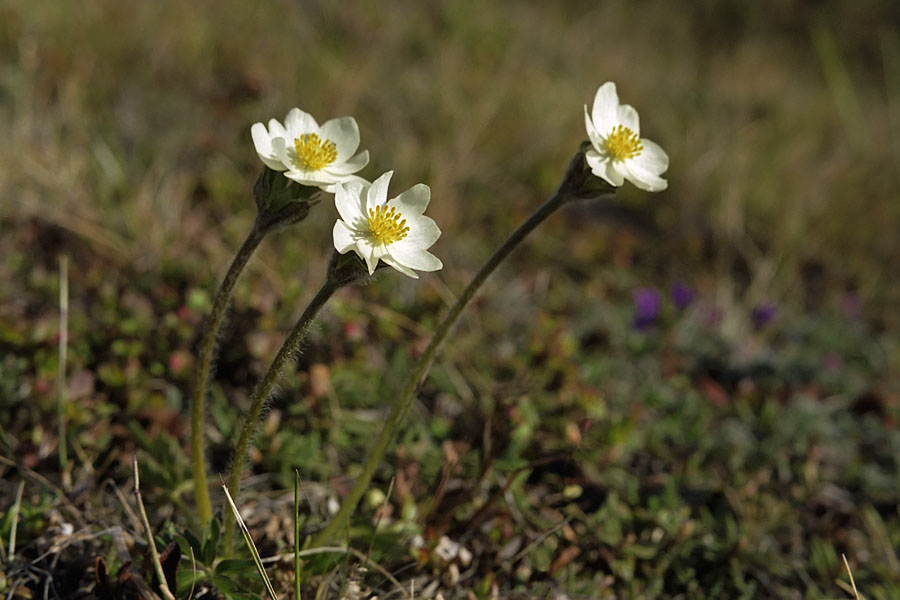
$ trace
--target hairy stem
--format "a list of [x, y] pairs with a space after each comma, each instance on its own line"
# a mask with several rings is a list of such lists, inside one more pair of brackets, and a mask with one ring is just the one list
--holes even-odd
[[[255, 389], [251, 397], [249, 410], [243, 421], [241, 429], [232, 460], [227, 486], [235, 498], [239, 494], [240, 479], [249, 445], [261, 412], [285, 366], [295, 355], [300, 343], [304, 338], [314, 318], [341, 285], [330, 275], [305, 310], [287, 337], [263, 378]], [[226, 512], [224, 537], [227, 545], [227, 555], [233, 548], [234, 517]]]
[[217, 338], [235, 285], [242, 271], [265, 234], [256, 222], [238, 251], [214, 299], [212, 310], [207, 320], [201, 340], [198, 355], [198, 360], [192, 381], [191, 412], [191, 453], [194, 489], [198, 515], [202, 526], [205, 527], [211, 518], [212, 510], [206, 474], [205, 444], [203, 427], [204, 421], [206, 392]]
[[583, 166], [583, 157], [579, 153], [571, 163], [565, 179], [557, 191], [520, 226], [486, 262], [468, 285], [437, 329], [427, 348], [409, 373], [402, 391], [393, 402], [391, 411], [370, 452], [362, 472], [348, 496], [344, 500], [340, 509], [327, 526], [314, 537], [311, 543], [312, 547], [324, 546], [347, 521], [365, 492], [389, 445], [393, 440], [411, 405], [417, 388], [426, 375], [437, 351], [462, 312], [488, 277], [525, 237], [568, 200], [575, 197], [580, 186], [579, 175]]

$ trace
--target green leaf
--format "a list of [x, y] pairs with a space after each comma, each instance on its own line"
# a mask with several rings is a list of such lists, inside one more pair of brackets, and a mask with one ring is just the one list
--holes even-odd
[[200, 554], [202, 562], [211, 566], [216, 556], [216, 550], [221, 534], [221, 524], [219, 518], [213, 518], [204, 530], [203, 535], [203, 540]]

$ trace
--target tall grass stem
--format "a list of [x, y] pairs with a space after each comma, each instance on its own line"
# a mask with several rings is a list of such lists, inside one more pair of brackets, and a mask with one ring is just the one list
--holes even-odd
[[58, 439], [58, 451], [60, 471], [63, 479], [63, 487], [68, 490], [67, 459], [67, 441], [65, 416], [67, 396], [66, 366], [67, 362], [68, 334], [69, 291], [68, 268], [68, 256], [62, 254], [59, 258], [59, 321], [57, 401]]

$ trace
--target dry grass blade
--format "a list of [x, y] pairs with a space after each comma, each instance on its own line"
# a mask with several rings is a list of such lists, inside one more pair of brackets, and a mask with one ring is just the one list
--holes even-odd
[[226, 485], [222, 485], [223, 489], [230, 508], [237, 524], [240, 529], [252, 557], [255, 565], [263, 581], [270, 596], [273, 600], [277, 600], [278, 598], [267, 574], [258, 551], [248, 529], [241, 516], [237, 507], [234, 502]]
[[151, 560], [159, 582], [160, 592], [166, 600], [175, 600], [174, 596], [170, 590], [164, 574], [158, 553], [156, 549], [153, 533], [142, 500], [140, 490], [139, 471], [137, 457], [134, 456], [133, 463], [134, 493], [151, 555]]
[[845, 555], [842, 552], [842, 558], [845, 566], [847, 570], [851, 585], [852, 589], [854, 595], [856, 600], [862, 600], [860, 596], [856, 587], [851, 568]]

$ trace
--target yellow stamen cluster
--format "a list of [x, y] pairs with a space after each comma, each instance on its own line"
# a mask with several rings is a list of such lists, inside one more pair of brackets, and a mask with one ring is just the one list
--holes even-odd
[[643, 146], [637, 135], [629, 128], [620, 124], [613, 128], [606, 141], [607, 149], [612, 158], [618, 160], [623, 160], [632, 158], [639, 155], [643, 151]]
[[369, 208], [367, 222], [370, 234], [379, 241], [385, 244], [393, 243], [401, 240], [407, 236], [409, 228], [406, 224], [406, 219], [401, 219], [401, 215], [393, 206], [388, 209], [382, 204], [374, 209]]
[[331, 141], [327, 139], [321, 140], [317, 134], [304, 134], [294, 140], [294, 145], [300, 165], [307, 170], [319, 170], [333, 163], [337, 157], [337, 152], [336, 145]]

